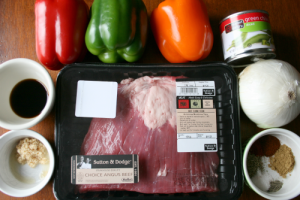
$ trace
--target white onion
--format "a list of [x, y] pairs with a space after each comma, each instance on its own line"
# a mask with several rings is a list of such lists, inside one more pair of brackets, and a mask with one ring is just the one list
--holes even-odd
[[273, 59], [271, 60], [261, 60], [245, 68], [239, 75], [239, 93], [241, 106], [246, 115], [254, 122], [256, 123], [258, 127], [264, 128], [279, 127], [287, 124], [297, 117], [300, 112], [300, 74], [295, 68], [286, 62]]

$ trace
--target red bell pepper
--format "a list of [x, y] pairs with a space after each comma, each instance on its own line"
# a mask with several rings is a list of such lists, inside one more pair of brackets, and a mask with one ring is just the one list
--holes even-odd
[[84, 58], [86, 52], [85, 39], [85, 33], [88, 22], [88, 7], [84, 1], [85, 0], [36, 0], [35, 5], [35, 17], [36, 39], [36, 51], [39, 61], [49, 69], [54, 70], [60, 70], [65, 64], [69, 64]]

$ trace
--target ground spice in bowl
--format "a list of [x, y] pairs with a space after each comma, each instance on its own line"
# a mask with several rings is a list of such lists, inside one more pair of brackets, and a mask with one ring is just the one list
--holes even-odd
[[256, 175], [257, 171], [259, 170], [263, 171], [263, 165], [261, 157], [264, 156], [269, 157], [273, 156], [280, 147], [280, 143], [279, 139], [271, 135], [267, 135], [260, 138], [253, 143], [249, 151], [249, 153], [247, 159], [247, 165], [248, 173], [250, 177], [251, 178]]
[[279, 191], [282, 187], [283, 186], [283, 182], [279, 181], [280, 180], [276, 180], [274, 181], [270, 181], [270, 186], [268, 190], [267, 191], [267, 192], [272, 193]]
[[291, 150], [292, 149], [285, 145], [281, 145], [280, 147], [273, 157], [270, 158], [270, 164], [268, 165], [271, 169], [276, 171], [284, 178], [286, 178], [287, 173], [291, 172], [293, 170], [295, 163], [295, 159], [293, 154]]
[[250, 149], [250, 153], [251, 153], [257, 156], [264, 156], [269, 157], [273, 156], [280, 147], [280, 143], [279, 139], [271, 135], [267, 135], [260, 138], [254, 142]]
[[279, 139], [273, 136], [269, 135], [262, 137], [262, 142], [264, 155], [267, 157], [269, 157], [273, 156], [280, 147], [280, 143]]
[[250, 153], [249, 155], [248, 153], [247, 160], [247, 168], [250, 179], [251, 178], [256, 175], [258, 169], [262, 171], [263, 171], [263, 164], [261, 158], [262, 157], [256, 156], [255, 155]]
[[252, 145], [249, 151], [250, 153], [256, 156], [259, 156], [260, 157], [264, 155], [262, 145], [260, 140], [256, 140]]

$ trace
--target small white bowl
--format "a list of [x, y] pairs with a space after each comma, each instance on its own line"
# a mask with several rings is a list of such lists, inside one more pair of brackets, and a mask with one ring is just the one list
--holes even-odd
[[[294, 133], [288, 130], [279, 128], [271, 128], [273, 129], [268, 129], [260, 132], [251, 138], [247, 144], [243, 154], [243, 169], [246, 180], [251, 189], [261, 196], [268, 199], [274, 199], [278, 200], [287, 199], [292, 199], [300, 194], [300, 181], [299, 183], [300, 175], [300, 137]], [[265, 166], [264, 173], [250, 178], [248, 173], [247, 166], [247, 159], [248, 153], [253, 143], [258, 139], [266, 135], [271, 135], [277, 137], [280, 141], [281, 145], [285, 144], [290, 147], [295, 157], [295, 164], [294, 168], [292, 172], [288, 174], [286, 178], [282, 178], [277, 172], [267, 167], [268, 160], [265, 156], [263, 160]], [[283, 182], [283, 186], [279, 191], [272, 193], [268, 193], [266, 188], [266, 184], [267, 184], [272, 180], [276, 180], [278, 179]]]
[[[38, 123], [44, 119], [51, 111], [53, 107], [55, 98], [55, 90], [53, 82], [51, 77], [48, 72], [43, 66], [36, 62], [32, 60], [23, 58], [17, 58], [5, 62], [0, 65], [0, 126], [6, 129], [13, 130], [17, 130], [30, 128]], [[14, 113], [10, 105], [10, 95], [12, 90], [16, 84], [25, 79], [33, 79], [37, 80], [42, 83], [48, 92], [48, 96], [46, 104], [44, 108], [38, 116], [31, 118], [23, 118]]]
[[[17, 197], [24, 197], [29, 196], [36, 193], [42, 189], [48, 182], [53, 174], [55, 161], [53, 151], [49, 143], [43, 136], [36, 132], [31, 130], [13, 130], [15, 131], [10, 131], [4, 134], [0, 137], [0, 156], [1, 160], [0, 165], [0, 190], [4, 193], [10, 196]], [[20, 140], [27, 137], [37, 139], [44, 144], [48, 152], [49, 158], [49, 164], [44, 164], [46, 165], [39, 164], [34, 168], [29, 167], [27, 164], [23, 165], [18, 163], [15, 157], [16, 146]], [[44, 176], [40, 177], [41, 173]]]

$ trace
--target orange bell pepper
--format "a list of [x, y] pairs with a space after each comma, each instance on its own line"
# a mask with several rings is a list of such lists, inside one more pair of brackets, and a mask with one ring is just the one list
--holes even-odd
[[158, 8], [154, 9], [151, 15], [151, 27], [157, 44], [164, 57], [171, 63], [179, 63], [202, 60], [208, 56], [213, 46], [213, 35], [206, 9], [205, 5], [202, 0], [166, 0], [159, 4]]

